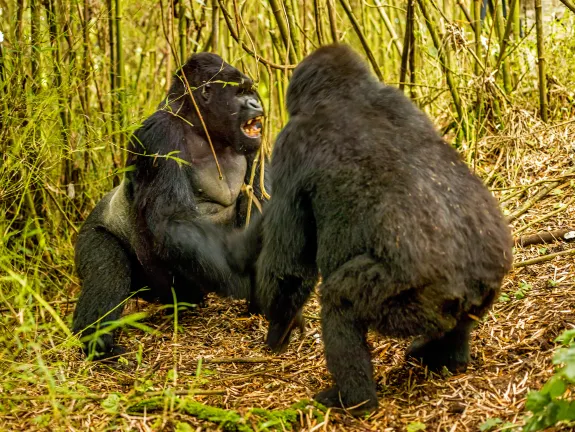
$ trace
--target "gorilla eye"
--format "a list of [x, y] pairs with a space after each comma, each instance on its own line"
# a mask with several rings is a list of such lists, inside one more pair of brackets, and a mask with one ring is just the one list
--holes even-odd
[[209, 84], [205, 84], [202, 88], [202, 95], [207, 101], [210, 97], [211, 85]]

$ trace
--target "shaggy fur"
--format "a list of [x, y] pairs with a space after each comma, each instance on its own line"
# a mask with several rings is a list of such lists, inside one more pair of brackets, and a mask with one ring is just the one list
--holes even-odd
[[335, 379], [335, 386], [315, 396], [324, 405], [350, 407], [361, 404], [360, 411], [377, 408], [377, 398], [366, 334], [369, 328], [386, 335], [400, 337], [419, 336], [407, 352], [432, 368], [446, 367], [452, 371], [464, 370], [469, 360], [469, 335], [473, 322], [490, 307], [512, 262], [510, 231], [494, 198], [461, 160], [455, 150], [443, 141], [426, 115], [398, 90], [378, 82], [361, 59], [348, 46], [335, 45], [319, 48], [296, 68], [288, 88], [287, 99], [290, 121], [278, 136], [273, 153], [271, 171], [274, 193], [263, 214], [263, 249], [257, 264], [257, 297], [270, 322], [267, 344], [278, 351], [287, 345], [294, 320], [313, 290], [320, 272], [324, 280], [320, 290], [322, 329], [328, 368]]
[[[249, 299], [251, 295], [251, 277], [235, 270], [246, 265], [236, 259], [229, 250], [229, 244], [237, 239], [231, 233], [233, 228], [244, 226], [247, 212], [247, 198], [240, 193], [241, 186], [249, 181], [256, 153], [261, 144], [261, 137], [249, 137], [240, 130], [247, 120], [264, 114], [251, 80], [214, 54], [202, 53], [195, 55], [176, 73], [167, 98], [133, 135], [129, 146], [127, 163], [128, 171], [122, 184], [104, 197], [89, 216], [80, 232], [76, 246], [76, 266], [83, 286], [73, 318], [73, 330], [89, 337], [84, 350], [94, 358], [104, 358], [122, 351], [113, 345], [113, 333], [105, 329], [122, 314], [124, 300], [133, 292], [146, 299], [171, 304], [175, 301], [201, 304], [205, 293], [209, 292]], [[201, 119], [207, 127], [223, 176], [219, 177], [214, 158]], [[203, 118], [198, 115], [188, 91], [188, 83]], [[253, 188], [256, 198], [263, 200], [258, 180]], [[255, 177], [259, 180], [260, 167], [257, 163]], [[97, 329], [104, 329], [104, 334], [92, 335]]]

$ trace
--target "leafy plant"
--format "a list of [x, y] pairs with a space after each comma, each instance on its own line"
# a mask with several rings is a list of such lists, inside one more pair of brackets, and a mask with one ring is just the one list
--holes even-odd
[[527, 432], [536, 431], [555, 425], [560, 422], [575, 422], [575, 400], [573, 396], [575, 389], [575, 329], [566, 331], [559, 336], [555, 341], [562, 343], [563, 347], [557, 350], [553, 358], [553, 363], [558, 366], [554, 374], [539, 391], [533, 391], [528, 394], [525, 408], [533, 414], [528, 418], [523, 430]]

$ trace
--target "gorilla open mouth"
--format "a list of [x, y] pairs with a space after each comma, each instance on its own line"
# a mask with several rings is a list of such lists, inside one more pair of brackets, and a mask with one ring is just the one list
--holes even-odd
[[245, 135], [250, 138], [257, 138], [261, 137], [262, 128], [263, 116], [257, 116], [248, 120], [242, 124], [241, 129], [244, 134]]

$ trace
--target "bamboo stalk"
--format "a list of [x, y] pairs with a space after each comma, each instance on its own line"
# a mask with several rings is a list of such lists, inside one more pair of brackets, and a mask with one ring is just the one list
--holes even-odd
[[401, 64], [400, 68], [399, 89], [403, 91], [405, 86], [406, 81], [406, 77], [408, 73], [408, 61], [410, 57], [411, 44], [413, 33], [413, 11], [414, 7], [413, 0], [408, 0], [407, 4], [406, 23], [406, 29], [404, 37], [403, 51], [401, 54]]
[[328, 14], [329, 21], [330, 27], [330, 31], [333, 43], [337, 43], [339, 40], [338, 36], [336, 19], [335, 6], [333, 3], [334, 0], [327, 0]]
[[[252, 49], [242, 42], [241, 46], [245, 52], [256, 59], [257, 61], [269, 66], [274, 69], [283, 70], [293, 69], [297, 66], [294, 64], [289, 64], [283, 65], [276, 62], [269, 61], [255, 53]], [[223, 16], [228, 28], [228, 35], [234, 40], [239, 43], [239, 38], [233, 27], [233, 24], [229, 13], [223, 4], [222, 0], [218, 0]]]
[[[397, 51], [398, 55], [402, 56], [403, 49], [399, 41], [399, 38], [392, 23], [383, 6], [380, 0], [375, 0], [376, 8], [381, 17], [384, 24], [392, 39], [393, 44]], [[408, 10], [409, 8], [409, 3], [408, 4]]]
[[482, 70], [481, 66], [480, 61], [482, 54], [482, 50], [481, 33], [482, 29], [481, 14], [481, 10], [482, 0], [473, 0], [474, 12], [475, 26], [474, 30], [475, 36], [475, 51], [476, 55], [475, 68], [475, 75], [479, 76]]
[[543, 18], [542, 13], [542, 0], [535, 0], [536, 37], [537, 37], [538, 66], [539, 78], [539, 93], [541, 117], [544, 122], [547, 122], [548, 118], [547, 111], [547, 91], [545, 67], [544, 46]]
[[187, 54], [187, 48], [186, 39], [187, 35], [186, 28], [186, 22], [187, 20], [185, 14], [185, 4], [183, 0], [180, 0], [178, 6], [179, 4], [179, 9], [178, 13], [179, 17], [178, 23], [179, 37], [179, 66], [182, 66], [184, 64]]
[[41, 66], [40, 51], [40, 5], [38, 4], [38, 0], [30, 0], [31, 26], [31, 75], [33, 79], [33, 88], [35, 92], [39, 90], [41, 81], [40, 70]]
[[564, 5], [574, 13], [575, 13], [575, 5], [568, 0], [560, 0]]
[[289, 26], [288, 30], [290, 35], [291, 41], [295, 50], [296, 62], [303, 58], [301, 44], [299, 36], [300, 33], [299, 28], [296, 22], [297, 12], [297, 8], [293, 1], [295, 0], [286, 0], [284, 4], [288, 22]]
[[371, 64], [373, 68], [375, 73], [380, 81], [383, 81], [383, 76], [381, 71], [372, 51], [371, 50], [363, 33], [359, 24], [346, 0], [339, 0], [354, 29]]
[[[505, 43], [505, 36], [506, 28], [510, 29], [510, 25], [512, 21], [511, 17], [508, 14], [507, 24], [504, 28], [504, 21], [502, 8], [501, 3], [494, 5], [495, 12], [494, 15], [496, 33], [499, 39], [500, 49], [500, 59], [505, 58], [501, 55], [503, 52], [503, 46]], [[507, 60], [503, 60], [498, 63], [503, 77], [504, 88], [506, 93], [510, 93], [512, 89], [510, 74], [509, 64]]]
[[[322, 27], [321, 14], [319, 8], [319, 1], [321, 0], [313, 0], [314, 10], [314, 14], [316, 26], [316, 33], [318, 42], [320, 46], [323, 45], [323, 31]], [[329, 0], [328, 1], [328, 8], [329, 6]]]
[[108, 16], [108, 32], [109, 54], [110, 62], [109, 66], [110, 82], [110, 92], [111, 96], [110, 101], [110, 113], [112, 121], [110, 123], [110, 134], [112, 143], [114, 143], [116, 138], [114, 133], [116, 129], [115, 125], [116, 111], [116, 99], [115, 95], [116, 91], [116, 66], [115, 62], [116, 52], [114, 32], [114, 16], [112, 0], [107, 0]]
[[438, 53], [438, 55], [446, 80], [449, 89], [457, 112], [459, 122], [463, 131], [467, 130], [465, 118], [459, 93], [454, 80], [453, 75], [448, 65], [445, 51], [448, 47], [442, 47], [440, 39], [422, 0], [417, 0], [417, 2], [421, 11], [432, 39], [434, 45]]
[[[290, 32], [289, 31], [286, 23], [284, 20], [284, 11], [283, 4], [277, 0], [268, 0], [283, 42], [285, 47], [288, 54], [289, 61], [294, 64], [297, 63], [297, 58], [295, 53], [294, 48], [291, 44]], [[220, 3], [221, 6], [221, 0]]]
[[124, 59], [122, 35], [122, 17], [121, 0], [115, 0], [115, 17], [116, 39], [116, 60], [117, 70], [116, 74], [119, 105], [118, 116], [119, 126], [121, 131], [119, 144], [123, 149], [124, 139], [125, 136], [123, 130], [125, 126], [125, 115], [126, 95], [124, 86], [125, 80], [125, 75]]

